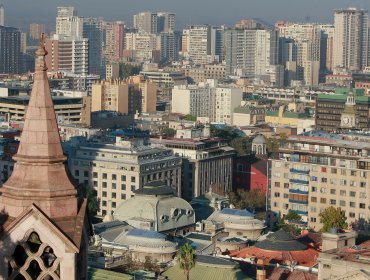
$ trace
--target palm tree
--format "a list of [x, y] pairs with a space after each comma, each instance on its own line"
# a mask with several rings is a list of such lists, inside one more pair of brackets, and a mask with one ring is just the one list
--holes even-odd
[[189, 243], [186, 243], [182, 246], [181, 246], [177, 254], [178, 260], [179, 258], [180, 268], [183, 269], [183, 270], [187, 280], [189, 280], [190, 271], [195, 265], [196, 257], [196, 253], [195, 251]]

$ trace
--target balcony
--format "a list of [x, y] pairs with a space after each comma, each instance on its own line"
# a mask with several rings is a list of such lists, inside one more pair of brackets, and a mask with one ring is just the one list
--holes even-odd
[[304, 191], [296, 189], [289, 189], [289, 193], [298, 194], [308, 195], [309, 192], [308, 191]]
[[308, 201], [302, 201], [289, 199], [289, 203], [299, 204], [308, 205]]
[[305, 185], [309, 185], [309, 181], [297, 179], [290, 179], [289, 182], [291, 183], [295, 183]]
[[290, 209], [290, 211], [292, 211], [300, 215], [304, 216], [308, 215], [308, 211], [294, 210]]
[[308, 170], [303, 170], [292, 168], [290, 168], [290, 172], [294, 173], [303, 174], [308, 174], [311, 172]]

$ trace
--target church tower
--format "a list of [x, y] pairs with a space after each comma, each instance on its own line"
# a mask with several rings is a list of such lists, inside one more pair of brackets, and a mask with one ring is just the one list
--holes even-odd
[[356, 107], [355, 98], [353, 93], [352, 90], [348, 93], [344, 109], [341, 115], [341, 128], [348, 129], [354, 129], [358, 123], [358, 119], [356, 116]]
[[65, 164], [66, 158], [63, 153], [53, 104], [48, 83], [45, 60], [46, 55], [44, 35], [41, 36], [39, 48], [36, 53], [34, 81], [33, 87], [25, 118], [24, 126], [18, 151], [14, 158], [16, 162], [11, 177], [0, 189], [0, 209], [1, 213], [0, 226], [0, 279], [87, 279], [87, 262], [88, 220], [86, 214], [86, 200], [78, 200], [77, 191], [68, 175]]

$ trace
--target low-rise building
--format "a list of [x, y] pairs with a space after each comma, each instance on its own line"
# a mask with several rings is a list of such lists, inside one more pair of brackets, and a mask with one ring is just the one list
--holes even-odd
[[72, 174], [79, 183], [92, 186], [97, 192], [100, 203], [99, 215], [104, 216], [114, 209], [123, 201], [135, 195], [134, 191], [144, 187], [145, 184], [151, 181], [162, 180], [172, 187], [177, 195], [181, 196], [181, 171], [182, 159], [174, 155], [171, 150], [162, 148], [154, 148], [146, 145], [143, 139], [134, 139], [126, 140], [118, 138], [115, 144], [109, 144], [88, 142], [79, 144], [73, 150], [69, 157], [69, 167]]

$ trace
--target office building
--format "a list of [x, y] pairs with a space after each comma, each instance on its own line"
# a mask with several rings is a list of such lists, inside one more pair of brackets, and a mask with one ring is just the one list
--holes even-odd
[[316, 118], [315, 122], [317, 130], [321, 130], [331, 132], [342, 130], [368, 130], [370, 127], [370, 96], [363, 95], [363, 89], [355, 89], [351, 91], [346, 88], [338, 88], [335, 94], [318, 94], [316, 101]]
[[0, 274], [2, 279], [34, 279], [39, 278], [68, 280], [87, 279], [87, 255], [88, 239], [90, 228], [87, 216], [87, 199], [78, 199], [76, 187], [66, 172], [65, 162], [67, 159], [63, 152], [50, 93], [45, 60], [46, 51], [41, 42], [40, 46], [36, 53], [36, 70], [34, 76], [34, 83], [17, 154], [13, 158], [16, 162], [11, 176], [1, 188], [0, 207], [2, 213], [6, 213], [6, 218], [1, 220], [1, 235], [0, 240], [2, 247], [0, 254]]
[[334, 25], [335, 29], [334, 36], [334, 43], [333, 60], [334, 68], [340, 68], [351, 71], [363, 70], [368, 64], [369, 55], [368, 54], [369, 49], [368, 24], [368, 11], [354, 8], [349, 8], [347, 9], [339, 10], [335, 11], [334, 18]]
[[158, 32], [161, 32], [170, 33], [175, 31], [175, 15], [174, 13], [166, 12], [158, 12], [157, 15]]
[[101, 58], [102, 50], [103, 38], [101, 26], [101, 20], [94, 18], [83, 18], [83, 37], [88, 39], [88, 74], [100, 75], [102, 71], [102, 56]]
[[44, 24], [32, 23], [30, 25], [30, 34], [29, 32], [30, 38], [37, 40], [35, 39], [39, 39], [42, 33], [45, 33], [45, 26]]
[[368, 136], [359, 134], [331, 134], [323, 132], [313, 132], [298, 136], [291, 136], [280, 145], [278, 157], [270, 159], [268, 208], [279, 217], [283, 217], [290, 211], [294, 211], [300, 215], [309, 228], [319, 230], [322, 226], [319, 215], [323, 211], [330, 206], [339, 207], [344, 210], [347, 218], [347, 223], [350, 224], [362, 219], [366, 220], [370, 218], [369, 196], [370, 156], [370, 140]]
[[20, 73], [21, 67], [21, 33], [18, 29], [11, 27], [0, 26], [0, 73], [12, 74], [16, 74]]
[[148, 182], [160, 180], [164, 182], [171, 187], [177, 196], [181, 196], [181, 167], [182, 161], [180, 157], [174, 155], [169, 149], [153, 148], [144, 143], [142, 139], [135, 139], [125, 140], [118, 137], [115, 144], [102, 144], [90, 143], [80, 144], [69, 158], [69, 167], [73, 175], [78, 182], [90, 185], [97, 191], [100, 202], [100, 206], [99, 215], [105, 216], [110, 211], [114, 211], [121, 202], [135, 195], [134, 191], [143, 188]]
[[64, 72], [79, 75], [87, 75], [89, 70], [88, 66], [89, 58], [89, 44], [88, 39], [82, 38], [68, 37], [64, 37], [56, 35], [51, 39], [47, 39], [46, 44], [46, 48], [48, 52], [46, 59], [47, 66], [49, 71], [54, 72]]
[[172, 150], [174, 154], [182, 157], [182, 191], [181, 196], [188, 199], [200, 196], [212, 191], [224, 195], [232, 190], [232, 169], [233, 159], [235, 155], [235, 150], [227, 145], [226, 141], [219, 139], [210, 139], [204, 138], [192, 139], [188, 137], [183, 138], [163, 139], [151, 139], [151, 145], [157, 147], [165, 147]]
[[133, 16], [134, 28], [140, 33], [144, 33], [155, 34], [163, 32], [175, 32], [175, 14], [167, 12], [141, 12]]

